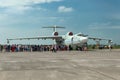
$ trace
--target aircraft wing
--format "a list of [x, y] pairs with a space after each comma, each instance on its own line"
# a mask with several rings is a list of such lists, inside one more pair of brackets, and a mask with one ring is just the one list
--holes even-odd
[[103, 40], [105, 40], [109, 42], [107, 43], [112, 43], [112, 40], [108, 39], [98, 38], [92, 37], [88, 37], [88, 39], [96, 40], [100, 40], [98, 41]]
[[8, 41], [11, 40], [26, 40], [35, 39], [39, 39], [37, 40], [42, 39], [44, 40], [49, 39], [53, 39], [51, 40], [58, 39], [62, 39], [62, 36], [40, 36], [38, 37], [25, 38], [19, 38], [11, 39], [7, 39]]
[[108, 40], [110, 39], [106, 39], [98, 38], [92, 37], [88, 37], [88, 39], [99, 40]]

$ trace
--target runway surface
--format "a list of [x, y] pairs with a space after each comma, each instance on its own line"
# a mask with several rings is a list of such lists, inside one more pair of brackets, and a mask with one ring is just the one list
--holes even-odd
[[56, 53], [48, 52], [27, 52], [5, 53], [0, 53], [0, 80], [120, 80], [120, 51], [119, 49], [117, 50], [111, 50], [113, 51], [105, 50], [86, 51], [60, 51]]

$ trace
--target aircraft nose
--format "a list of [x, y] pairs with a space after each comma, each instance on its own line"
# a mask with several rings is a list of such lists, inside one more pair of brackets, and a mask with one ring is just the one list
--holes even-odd
[[83, 42], [81, 43], [87, 43], [88, 39], [88, 37], [83, 37], [81, 41]]

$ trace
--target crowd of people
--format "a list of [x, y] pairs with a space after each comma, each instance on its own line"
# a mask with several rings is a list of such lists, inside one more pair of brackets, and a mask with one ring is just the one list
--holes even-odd
[[[37, 51], [41, 52], [46, 51], [54, 51], [52, 52], [61, 51], [67, 51], [70, 50], [68, 51], [73, 50], [73, 48], [70, 44], [69, 46], [63, 45], [59, 46], [55, 45], [18, 45], [14, 44], [16, 45], [0, 45], [0, 52], [33, 52]], [[84, 49], [82, 47], [78, 47], [77, 45], [76, 50], [78, 50], [82, 51]]]

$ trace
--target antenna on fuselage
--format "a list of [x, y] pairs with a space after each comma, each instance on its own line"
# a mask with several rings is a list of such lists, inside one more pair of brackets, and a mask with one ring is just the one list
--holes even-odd
[[64, 28], [66, 27], [56, 26], [57, 25], [53, 26], [43, 27], [41, 28], [53, 28], [53, 32], [56, 32], [56, 28]]

